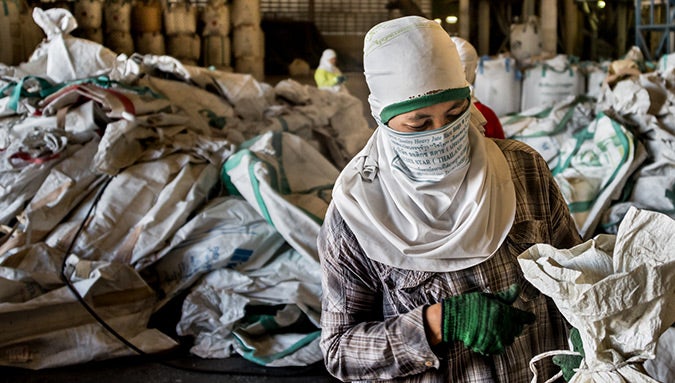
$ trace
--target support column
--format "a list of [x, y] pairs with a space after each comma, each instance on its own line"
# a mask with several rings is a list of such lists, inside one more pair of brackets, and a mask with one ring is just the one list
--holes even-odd
[[460, 0], [459, 5], [459, 36], [469, 41], [470, 39], [470, 7], [469, 0]]
[[535, 15], [535, 0], [523, 0], [522, 7], [522, 14], [521, 20], [526, 21], [530, 15]]
[[575, 0], [565, 0], [564, 26], [563, 26], [565, 33], [565, 54], [580, 57], [581, 55], [581, 41], [579, 41], [579, 32], [581, 29], [579, 13]]
[[[628, 12], [626, 3], [620, 2], [617, 6], [617, 33], [616, 44], [617, 50], [615, 54], [616, 57], [620, 57], [624, 55], [628, 50], [627, 43], [627, 24]], [[636, 12], [640, 11], [638, 9]]]
[[478, 17], [479, 22], [478, 25], [479, 28], [478, 33], [478, 45], [477, 49], [479, 56], [488, 55], [490, 47], [490, 8], [488, 0], [480, 0], [479, 4]]
[[541, 0], [540, 6], [542, 39], [542, 50], [546, 53], [557, 54], [557, 27], [558, 23], [557, 16], [557, 0]]

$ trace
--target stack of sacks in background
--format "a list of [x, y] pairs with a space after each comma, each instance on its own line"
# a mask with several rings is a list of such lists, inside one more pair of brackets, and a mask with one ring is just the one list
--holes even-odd
[[231, 64], [230, 15], [229, 6], [225, 0], [210, 0], [202, 9], [200, 13], [200, 18], [202, 22], [202, 40], [203, 44], [202, 55], [202, 65], [206, 67], [212, 67], [219, 70], [232, 71]]
[[[612, 65], [621, 64], [618, 71], [610, 66], [611, 77], [615, 80], [615, 84], [604, 87], [596, 109], [610, 115], [618, 122], [628, 127], [646, 148], [648, 157], [644, 164], [635, 170], [629, 182], [630, 188], [626, 188], [602, 217], [603, 228], [612, 233], [616, 232], [619, 223], [631, 206], [662, 212], [673, 218], [675, 214], [675, 132], [675, 64], [675, 53], [660, 57], [656, 70], [640, 73], [640, 68], [651, 66], [646, 63], [638, 61], [633, 65], [624, 65], [631, 59], [615, 60]], [[636, 57], [634, 54], [626, 57]]]
[[649, 72], [655, 65], [646, 62], [639, 48], [633, 46], [620, 60], [595, 62], [580, 62], [574, 57], [543, 52], [537, 17], [531, 17], [525, 23], [511, 25], [511, 52], [494, 58], [482, 57], [477, 69], [474, 93], [499, 115], [506, 137], [523, 141], [539, 152], [547, 162], [566, 200], [578, 229], [585, 240], [598, 233], [614, 233], [630, 205], [653, 210], [675, 217], [675, 154], [671, 144], [675, 130], [675, 97], [672, 92], [675, 76], [671, 58], [667, 55], [661, 58], [658, 70]]
[[474, 85], [474, 93], [481, 101], [492, 108], [499, 117], [504, 117], [521, 113], [532, 114], [542, 108], [549, 108], [571, 96], [579, 96], [583, 95], [597, 99], [601, 93], [601, 89], [608, 75], [609, 61], [596, 62], [590, 61], [579, 62], [575, 57], [560, 54], [547, 59], [541, 59], [531, 62], [530, 66], [525, 67], [507, 52], [496, 56], [484, 56], [480, 58], [476, 71], [476, 79]]
[[556, 55], [555, 57], [538, 62], [532, 66], [524, 70], [524, 74], [522, 86], [521, 111], [525, 112], [532, 108], [544, 106], [550, 106], [570, 96], [577, 96], [585, 93], [585, 86], [586, 78], [573, 58], [566, 55]]
[[586, 95], [597, 100], [601, 95], [604, 83], [605, 83], [611, 61], [607, 60], [604, 60], [599, 62], [587, 61], [581, 62], [579, 63], [581, 71], [586, 77]]
[[[477, 98], [495, 110], [496, 114], [501, 117], [510, 114], [525, 112], [533, 108], [548, 107], [571, 96], [575, 96], [587, 94], [596, 98], [600, 91], [600, 87], [605, 78], [607, 66], [600, 63], [578, 63], [576, 58], [561, 54], [545, 59], [534, 61], [530, 66], [524, 67], [515, 59], [507, 54], [494, 57], [482, 56], [477, 67], [474, 89]], [[587, 82], [594, 84], [588, 87], [592, 94], [587, 91]]]
[[73, 6], [73, 14], [78, 22], [78, 27], [76, 36], [83, 38], [102, 44], [104, 43], [103, 26], [103, 0], [81, 0], [75, 2]]
[[3, 6], [0, 12], [0, 63], [8, 65], [16, 65], [27, 60], [44, 36], [43, 31], [37, 26], [32, 17], [32, 8], [28, 6], [25, 2], [9, 1], [2, 1]]
[[479, 62], [474, 89], [477, 98], [494, 110], [499, 117], [541, 106], [549, 107], [554, 103], [562, 100], [571, 95], [579, 95], [584, 93], [586, 79], [576, 62], [576, 58], [544, 51], [543, 47], [542, 30], [539, 19], [536, 15], [530, 15], [524, 22], [511, 24], [510, 29], [510, 51], [495, 58], [483, 57]]
[[182, 62], [189, 65], [197, 65], [201, 55], [201, 39], [197, 32], [197, 7], [185, 1], [180, 1], [176, 2], [171, 2], [163, 10], [164, 29], [167, 42], [167, 55], [171, 56], [178, 59]]
[[517, 22], [510, 25], [509, 39], [510, 43], [510, 53], [513, 58], [516, 59], [521, 67], [526, 67], [531, 65], [533, 61], [541, 57], [543, 52], [542, 45], [543, 45], [541, 33], [541, 28], [539, 18], [535, 15], [529, 15], [525, 21], [521, 23]]
[[252, 75], [259, 81], [264, 80], [264, 35], [260, 25], [261, 21], [260, 6], [260, 0], [232, 0], [231, 5], [232, 43], [232, 51], [234, 58], [234, 68], [236, 73], [247, 73]]
[[135, 47], [135, 51], [141, 54], [164, 55], [166, 51], [165, 40], [162, 25], [162, 5], [159, 0], [140, 0], [132, 3], [131, 14], [131, 27], [133, 34]]
[[[130, 56], [135, 53], [157, 55], [169, 55], [188, 65], [198, 65], [253, 75], [259, 82], [264, 79], [264, 52], [265, 48], [264, 33], [261, 27], [260, 0], [211, 0], [199, 2], [190, 0], [84, 0], [43, 3], [45, 7], [66, 9], [72, 12], [79, 26], [72, 35], [102, 44], [116, 53]], [[0, 15], [0, 62], [9, 65], [16, 65], [25, 61], [45, 35], [32, 19], [32, 12], [23, 1], [7, 0]]]
[[[660, 212], [675, 218], [675, 152], [671, 144], [675, 139], [675, 95], [672, 91], [675, 77], [670, 54], [661, 58], [657, 70], [647, 70], [655, 64], [644, 62], [639, 50], [633, 46], [622, 59], [598, 63], [581, 63], [576, 70], [573, 63], [568, 63], [567, 73], [554, 72], [560, 84], [566, 84], [569, 94], [552, 95], [546, 102], [514, 114], [502, 116], [501, 121], [507, 137], [523, 141], [537, 150], [546, 159], [567, 202], [580, 234], [587, 239], [598, 233], [615, 233], [626, 212], [632, 206]], [[583, 76], [587, 87], [585, 91], [580, 91]], [[523, 97], [528, 93], [523, 85]]]
[[125, 0], [105, 0], [105, 18], [104, 31], [105, 29], [104, 45], [116, 53], [125, 54], [130, 57], [135, 51], [134, 41], [132, 36], [131, 21], [131, 16], [132, 8], [131, 1]]
[[519, 112], [521, 103], [522, 74], [518, 66], [516, 59], [507, 55], [501, 55], [496, 57], [492, 57], [484, 56], [480, 58], [477, 68], [473, 92], [478, 100], [492, 108], [499, 117]]
[[585, 93], [585, 83], [586, 79], [580, 70], [576, 58], [565, 55], [557, 55], [553, 52], [547, 52], [543, 48], [542, 26], [537, 16], [531, 15], [524, 24], [511, 24], [510, 35], [510, 53], [516, 60], [520, 69], [523, 73], [520, 111], [524, 112], [531, 108], [543, 106], [549, 106], [570, 96], [576, 96]]

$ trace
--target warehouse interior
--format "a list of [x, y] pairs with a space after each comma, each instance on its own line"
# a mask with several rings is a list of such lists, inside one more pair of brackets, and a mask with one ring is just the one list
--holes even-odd
[[[325, 382], [338, 382], [325, 369], [318, 347], [321, 288], [315, 237], [330, 200], [329, 190], [340, 171], [363, 146], [377, 125], [371, 115], [363, 67], [364, 36], [377, 23], [415, 14], [438, 22], [450, 35], [470, 41], [479, 55], [473, 94], [497, 113], [507, 138], [523, 141], [541, 153], [557, 178], [583, 240], [620, 233], [622, 220], [631, 207], [650, 210], [675, 220], [675, 17], [673, 0], [5, 0], [0, 13], [0, 303], [0, 382]], [[675, 379], [673, 308], [668, 304], [664, 336], [650, 345], [659, 358], [643, 366], [656, 379]], [[333, 49], [345, 80], [341, 93], [318, 89], [314, 74], [324, 50]]]

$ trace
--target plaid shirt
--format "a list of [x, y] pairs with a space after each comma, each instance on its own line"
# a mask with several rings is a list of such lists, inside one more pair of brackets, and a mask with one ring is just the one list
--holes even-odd
[[[328, 371], [343, 381], [371, 381], [392, 380], [406, 382], [529, 382], [532, 377], [529, 367], [529, 359], [545, 351], [567, 349], [567, 324], [552, 301], [525, 280], [516, 258], [535, 243], [547, 243], [559, 248], [569, 248], [580, 243], [581, 239], [562, 196], [545, 161], [532, 149], [518, 141], [496, 140], [509, 164], [516, 192], [517, 204], [515, 219], [511, 231], [495, 255], [479, 265], [457, 272], [423, 272], [395, 268], [369, 259], [333, 205], [328, 210], [319, 238], [319, 251], [323, 273], [322, 324], [321, 347]], [[473, 291], [499, 292], [514, 283], [521, 285], [521, 294], [514, 306], [536, 314], [536, 324], [526, 326], [521, 335], [501, 355], [485, 356], [471, 352], [459, 342], [430, 347], [426, 339], [422, 313], [424, 306], [439, 302], [442, 298]], [[538, 376], [548, 379], [558, 371], [548, 358], [537, 363]]]

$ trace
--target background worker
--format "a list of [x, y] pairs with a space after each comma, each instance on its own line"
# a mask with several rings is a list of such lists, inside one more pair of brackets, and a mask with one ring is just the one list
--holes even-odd
[[319, 65], [315, 71], [314, 78], [318, 88], [323, 89], [330, 90], [335, 92], [345, 90], [344, 83], [346, 78], [337, 66], [337, 53], [332, 49], [325, 49], [322, 54]]
[[[467, 82], [473, 87], [475, 80], [478, 61], [478, 55], [473, 45], [466, 40], [459, 37], [451, 37], [458, 51], [464, 70]], [[472, 101], [476, 107], [483, 115], [488, 122], [484, 127], [486, 137], [504, 139], [505, 135], [499, 118], [493, 110], [488, 106], [480, 102], [475, 96], [472, 90]]]

